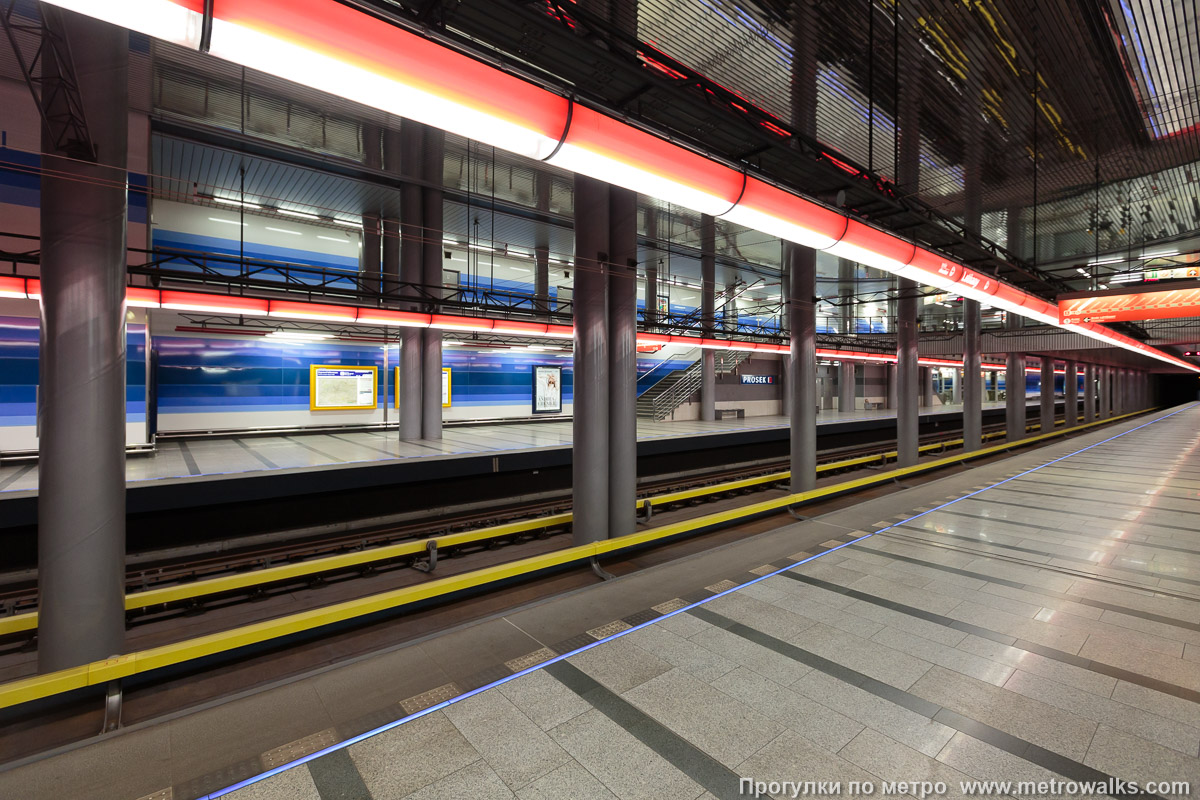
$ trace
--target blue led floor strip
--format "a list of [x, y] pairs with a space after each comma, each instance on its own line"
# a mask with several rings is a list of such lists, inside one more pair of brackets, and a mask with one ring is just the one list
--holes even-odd
[[1193, 403], [1185, 407], [1078, 450], [1002, 480], [933, 508], [804, 559], [656, 618], [555, 657], [402, 718], [386, 724], [199, 798], [197, 800], [214, 800], [285, 771], [380, 734], [543, 668], [649, 626], [667, 618], [680, 614], [809, 562], [824, 555], [854, 544], [895, 527], [935, 512], [1063, 460], [1074, 456], [1196, 407], [1199, 403]]

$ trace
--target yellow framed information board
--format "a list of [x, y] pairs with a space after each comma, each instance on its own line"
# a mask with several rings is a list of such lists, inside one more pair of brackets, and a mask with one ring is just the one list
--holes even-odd
[[[442, 384], [441, 391], [442, 407], [447, 408], [451, 407], [452, 401], [452, 368], [448, 367], [443, 367], [442, 372]], [[393, 383], [394, 391], [394, 408], [399, 409], [400, 405], [400, 367], [395, 367]]]
[[341, 410], [370, 410], [375, 408], [377, 403], [377, 367], [372, 366], [364, 367], [336, 365], [310, 365], [310, 411]]

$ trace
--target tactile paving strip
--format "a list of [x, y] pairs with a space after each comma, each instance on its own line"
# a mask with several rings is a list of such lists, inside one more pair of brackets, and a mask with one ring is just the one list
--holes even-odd
[[330, 728], [302, 738], [265, 752], [260, 757], [265, 769], [272, 769], [328, 747], [338, 742], [335, 730]]
[[633, 626], [622, 620], [616, 620], [604, 625], [588, 630], [587, 634], [597, 640], [606, 638], [615, 634], [629, 629]]
[[708, 592], [717, 593], [729, 590], [741, 585], [731, 580], [726, 579], [717, 583], [704, 587]]
[[461, 694], [461, 692], [456, 684], [452, 682], [400, 701], [401, 706], [407, 714], [412, 714]]
[[547, 647], [543, 647], [535, 651], [520, 657], [505, 662], [505, 666], [512, 672], [518, 672], [550, 659], [556, 656], [556, 652]]
[[680, 598], [674, 598], [651, 607], [653, 611], [663, 615], [676, 611], [689, 605], [686, 601]]
[[173, 789], [169, 787], [138, 798], [138, 800], [173, 800], [174, 796]]

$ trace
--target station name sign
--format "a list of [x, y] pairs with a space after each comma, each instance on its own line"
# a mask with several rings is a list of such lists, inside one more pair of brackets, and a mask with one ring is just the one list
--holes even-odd
[[772, 375], [740, 375], [742, 385], [769, 385], [774, 384], [776, 380], [776, 376]]
[[1075, 324], [1088, 322], [1097, 323], [1180, 318], [1200, 316], [1200, 283], [1153, 291], [1124, 290], [1086, 295], [1073, 295], [1059, 299], [1059, 316], [1061, 322]]

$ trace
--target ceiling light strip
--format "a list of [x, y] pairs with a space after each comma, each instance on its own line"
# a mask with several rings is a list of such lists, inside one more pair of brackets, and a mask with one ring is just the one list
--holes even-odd
[[[804, 246], [826, 250], [876, 268], [969, 297], [1046, 324], [1065, 328], [1047, 302], [999, 281], [991, 295], [965, 278], [977, 274], [906, 241], [686, 148], [581, 105], [468, 56], [334, 0], [213, 0], [210, 52], [229, 61], [449, 131], [522, 156], [537, 159], [703, 213], [714, 215]], [[125, 0], [116, 4], [86, 0], [51, 0], [53, 4], [198, 50], [203, 26], [204, 0]], [[1102, 328], [1087, 335], [1200, 372], [1200, 368]]]

